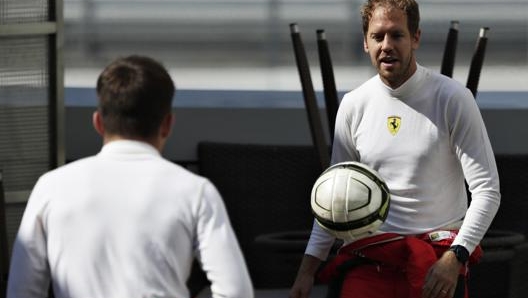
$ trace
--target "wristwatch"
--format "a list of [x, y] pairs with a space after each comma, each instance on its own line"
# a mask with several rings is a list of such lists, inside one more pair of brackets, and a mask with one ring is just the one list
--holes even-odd
[[463, 264], [466, 264], [469, 258], [469, 253], [467, 249], [464, 246], [460, 245], [454, 245], [449, 248], [450, 251], [453, 251], [458, 261]]

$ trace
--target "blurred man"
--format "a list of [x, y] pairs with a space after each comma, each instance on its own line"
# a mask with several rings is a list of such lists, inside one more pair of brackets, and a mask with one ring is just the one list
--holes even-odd
[[186, 284], [194, 257], [198, 259], [210, 282], [213, 297], [253, 298], [253, 289], [243, 257], [231, 226], [222, 200], [216, 188], [208, 181], [163, 158], [161, 152], [171, 131], [173, 120], [171, 109], [175, 87], [165, 68], [149, 57], [131, 56], [114, 61], [106, 67], [97, 80], [98, 109], [93, 115], [93, 126], [103, 138], [103, 147], [97, 155], [73, 162], [43, 175], [36, 184], [29, 199], [14, 245], [8, 284], [8, 297], [47, 297], [50, 280], [55, 297], [119, 298], [124, 297], [190, 297]]

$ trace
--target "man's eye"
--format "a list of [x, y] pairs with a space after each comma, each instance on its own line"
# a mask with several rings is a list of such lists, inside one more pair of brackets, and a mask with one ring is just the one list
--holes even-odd
[[379, 42], [383, 41], [384, 37], [381, 35], [375, 35], [371, 37], [376, 41]]

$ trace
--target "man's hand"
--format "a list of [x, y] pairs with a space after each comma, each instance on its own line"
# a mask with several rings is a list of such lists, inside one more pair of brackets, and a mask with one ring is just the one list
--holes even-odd
[[446, 251], [443, 255], [429, 270], [426, 276], [422, 294], [422, 298], [449, 298], [453, 297], [456, 287], [460, 269], [462, 265], [457, 259], [453, 251]]
[[309, 296], [313, 287], [315, 274], [321, 263], [321, 260], [313, 256], [308, 255], [304, 255], [301, 265], [294, 283], [290, 291], [289, 298], [309, 298]]
[[290, 291], [289, 298], [309, 298], [309, 296], [313, 287], [314, 279], [314, 277], [307, 274], [298, 274], [294, 283]]

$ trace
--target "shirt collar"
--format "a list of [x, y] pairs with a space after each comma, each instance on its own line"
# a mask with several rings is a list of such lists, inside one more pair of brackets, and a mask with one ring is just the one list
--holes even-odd
[[114, 140], [104, 145], [101, 150], [99, 154], [102, 155], [113, 155], [115, 154], [124, 155], [134, 154], [132, 155], [144, 154], [160, 156], [159, 151], [153, 146], [145, 142], [138, 141], [134, 140]]
[[419, 89], [419, 87], [424, 78], [425, 68], [418, 64], [417, 63], [417, 68], [413, 75], [406, 81], [402, 85], [397, 88], [393, 89], [388, 86], [383, 84], [386, 88], [388, 92], [391, 96], [399, 98], [408, 96], [412, 93]]

